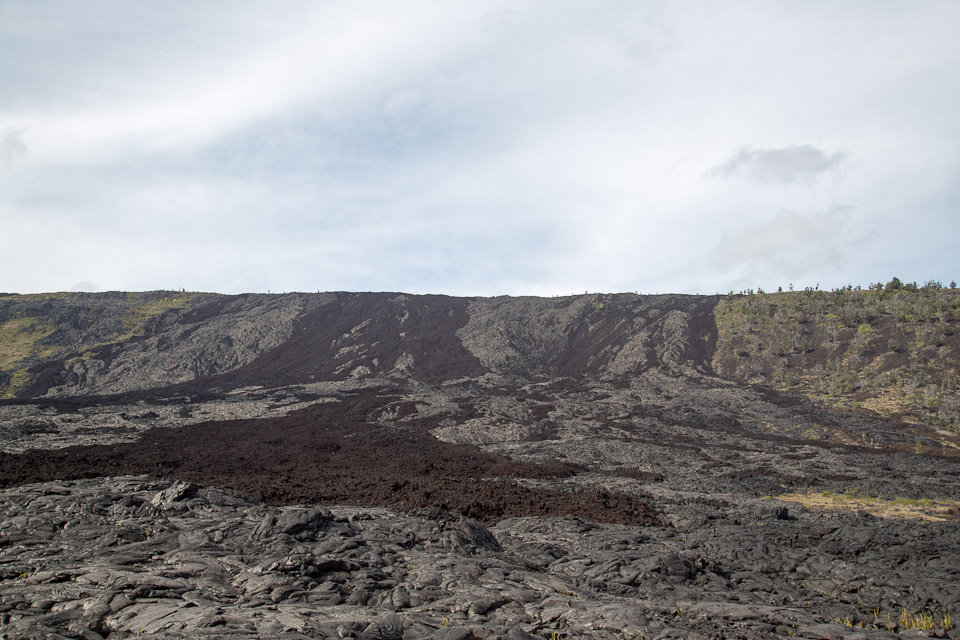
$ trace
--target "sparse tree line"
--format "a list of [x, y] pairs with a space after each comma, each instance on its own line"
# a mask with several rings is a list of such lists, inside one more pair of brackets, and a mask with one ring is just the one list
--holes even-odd
[[[928, 280], [923, 285], [919, 285], [915, 282], [903, 283], [898, 277], [894, 277], [885, 284], [881, 282], [872, 283], [867, 286], [867, 290], [884, 291], [898, 291], [941, 290], [945, 288], [956, 289], [958, 284], [952, 280], [946, 288], [940, 281]], [[728, 296], [739, 295], [763, 295], [767, 293], [759, 286], [756, 290], [748, 288], [737, 293], [730, 289]], [[831, 292], [858, 291], [863, 290], [861, 286], [848, 284], [831, 290]], [[814, 286], [809, 286], [803, 289], [804, 292], [820, 292], [819, 283]], [[795, 292], [794, 286], [791, 282], [788, 286], [787, 292]], [[777, 288], [777, 293], [784, 293], [784, 288], [781, 286]]]

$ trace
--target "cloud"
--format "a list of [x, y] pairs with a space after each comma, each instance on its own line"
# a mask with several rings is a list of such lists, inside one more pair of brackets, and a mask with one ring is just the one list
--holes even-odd
[[100, 290], [98, 286], [92, 282], [86, 281], [82, 281], [77, 283], [70, 287], [70, 292], [97, 292]]
[[23, 156], [28, 152], [28, 148], [23, 139], [23, 135], [28, 130], [24, 127], [15, 127], [11, 126], [4, 129], [0, 135], [0, 161], [4, 168], [8, 168], [17, 160]]
[[[23, 129], [7, 129], [0, 161], [0, 218], [13, 242], [0, 255], [6, 290], [60, 290], [81, 275], [105, 289], [187, 287], [206, 290], [379, 289], [475, 294], [552, 293], [592, 290], [725, 291], [746, 270], [794, 263], [806, 270], [813, 255], [849, 270], [866, 261], [904, 262], [933, 252], [920, 237], [905, 251], [902, 228], [937, 229], [937, 239], [957, 237], [957, 176], [960, 84], [943, 81], [960, 73], [959, 3], [869, 4], [751, 3], [742, 10], [682, 3], [562, 0], [558, 3], [514, 3], [498, 0], [326, 3], [292, 0], [270, 4], [239, 0], [225, 13], [220, 3], [205, 1], [160, 7], [147, 3], [95, 2], [81, 12], [68, 0], [7, 0], [0, 10], [0, 124], [29, 126], [26, 158]], [[857, 252], [815, 229], [843, 220], [830, 206], [838, 201], [857, 205], [843, 230], [879, 229]], [[934, 250], [947, 271], [954, 252]]]
[[782, 210], [765, 223], [744, 229], [732, 235], [724, 237], [714, 255], [715, 263], [725, 270], [739, 272], [749, 276], [796, 276], [822, 272], [826, 269], [839, 269], [843, 267], [853, 246], [866, 239], [863, 233], [858, 233], [852, 223], [853, 206], [835, 205], [824, 211], [808, 214], [790, 210]]
[[771, 149], [753, 149], [748, 146], [742, 147], [727, 160], [709, 171], [707, 177], [727, 178], [735, 174], [744, 175], [765, 183], [788, 184], [795, 183], [810, 184], [823, 174], [838, 169], [847, 159], [847, 154], [842, 152], [827, 153], [811, 144]]

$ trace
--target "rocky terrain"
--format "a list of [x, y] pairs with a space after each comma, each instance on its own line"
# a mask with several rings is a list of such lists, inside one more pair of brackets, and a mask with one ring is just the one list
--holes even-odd
[[[960, 317], [956, 290], [939, 290], [933, 318], [888, 319], [881, 308], [857, 321], [876, 333], [944, 337], [932, 350], [905, 337], [894, 346], [918, 357], [883, 356], [884, 341], [869, 336], [857, 346], [861, 366], [850, 360], [855, 336], [824, 308], [821, 323], [786, 322], [770, 330], [768, 307], [795, 301], [756, 302], [746, 297], [591, 295], [557, 298], [476, 298], [346, 293], [227, 296], [189, 293], [0, 295], [0, 529], [0, 637], [166, 637], [547, 638], [757, 638], [960, 637], [953, 621], [960, 618], [960, 440], [946, 412], [908, 402], [872, 403], [903, 390], [906, 371], [935, 381], [941, 407], [955, 400], [953, 334]], [[813, 388], [811, 372], [827, 383], [873, 361], [878, 374], [860, 389]], [[763, 359], [774, 337], [782, 341], [780, 359]], [[807, 340], [788, 347], [790, 331]]]

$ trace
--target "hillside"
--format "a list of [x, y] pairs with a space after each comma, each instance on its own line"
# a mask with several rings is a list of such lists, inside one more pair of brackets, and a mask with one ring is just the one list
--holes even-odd
[[600, 294], [554, 298], [462, 298], [384, 293], [336, 293], [232, 296], [182, 292], [0, 295], [0, 619], [16, 637], [145, 637], [392, 638], [447, 640], [674, 637], [826, 638], [921, 630], [949, 637], [960, 614], [960, 552], [955, 544], [960, 511], [960, 436], [957, 432], [958, 290], [904, 286], [868, 290], [715, 296]]
[[636, 373], [657, 365], [688, 365], [705, 371], [713, 338], [711, 310], [716, 299], [687, 296], [588, 295], [563, 298], [507, 298], [475, 299], [395, 294], [306, 294], [229, 296], [167, 292], [144, 293], [0, 295], [0, 384], [6, 397], [103, 395], [162, 388], [191, 381], [211, 381], [232, 372], [229, 384], [273, 385], [391, 375], [435, 382], [486, 373], [527, 376], [601, 375], [607, 377]]
[[928, 425], [960, 433], [960, 291], [933, 286], [905, 288], [890, 285], [867, 290], [817, 291], [812, 290], [725, 297], [715, 309], [718, 338], [711, 365], [718, 374], [743, 383], [757, 383], [799, 393], [827, 406], [871, 412], [912, 425]]
[[485, 373], [526, 376], [629, 375], [660, 365], [683, 365], [741, 383], [765, 385], [801, 394], [829, 407], [871, 412], [909, 424], [932, 426], [958, 432], [960, 421], [960, 291], [931, 286], [904, 287], [859, 290], [778, 292], [723, 297], [599, 295], [544, 299], [532, 298], [467, 299], [393, 294], [309, 294], [228, 296], [179, 292], [0, 295], [0, 397], [103, 395], [162, 388], [236, 372], [228, 384], [235, 386], [244, 375], [250, 384], [262, 385], [392, 375], [436, 382]]

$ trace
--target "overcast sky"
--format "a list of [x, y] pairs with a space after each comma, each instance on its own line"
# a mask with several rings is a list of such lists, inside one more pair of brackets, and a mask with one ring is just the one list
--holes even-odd
[[546, 295], [619, 291], [709, 293], [760, 287], [865, 285], [879, 280], [960, 279], [960, 2], [914, 0], [705, 2], [585, 1], [263, 1], [0, 0], [0, 291], [180, 289], [224, 292], [348, 290], [475, 295]]

